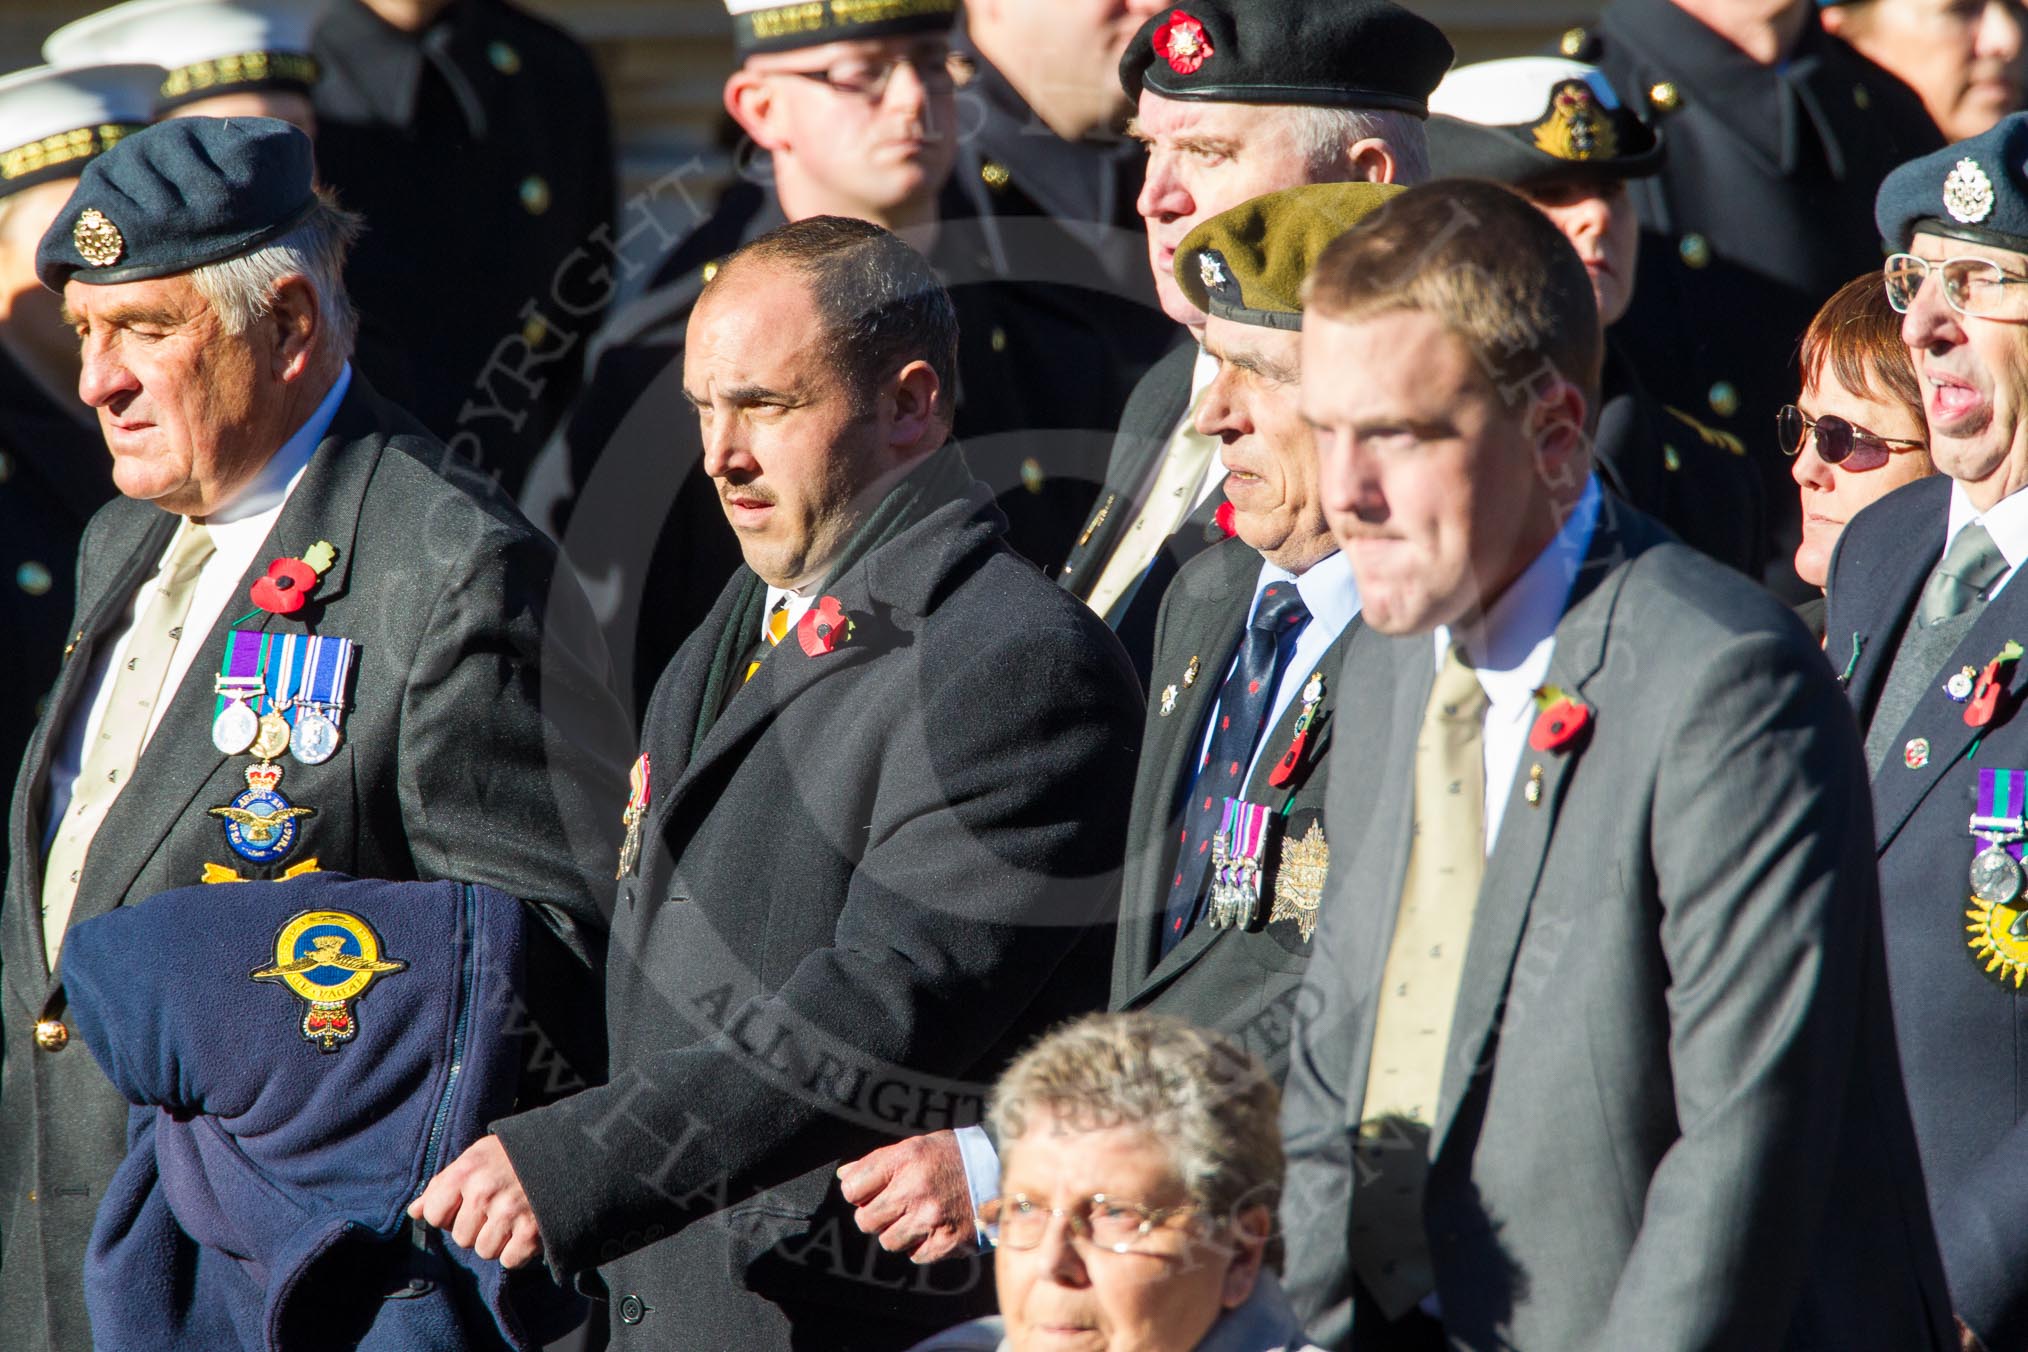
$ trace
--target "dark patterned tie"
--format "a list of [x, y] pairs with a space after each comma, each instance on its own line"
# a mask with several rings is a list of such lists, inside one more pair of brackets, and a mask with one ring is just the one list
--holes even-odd
[[1254, 749], [1263, 733], [1279, 674], [1309, 616], [1293, 581], [1269, 583], [1259, 595], [1234, 668], [1222, 688], [1214, 712], [1217, 723], [1206, 759], [1201, 763], [1185, 807], [1180, 851], [1167, 901], [1161, 936], [1161, 952], [1164, 957], [1192, 925], [1207, 880], [1212, 842], [1222, 820], [1223, 799], [1241, 797]]

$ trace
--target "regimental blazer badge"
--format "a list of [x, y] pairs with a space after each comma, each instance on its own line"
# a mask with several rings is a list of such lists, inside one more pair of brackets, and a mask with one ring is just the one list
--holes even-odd
[[305, 911], [285, 922], [277, 934], [272, 964], [252, 970], [251, 980], [282, 984], [308, 1004], [300, 1024], [303, 1037], [328, 1054], [356, 1038], [358, 1027], [352, 1005], [376, 979], [405, 970], [405, 961], [383, 958], [379, 937], [362, 918], [340, 911]]
[[1577, 162], [1614, 159], [1618, 154], [1617, 133], [1590, 86], [1580, 80], [1568, 80], [1556, 86], [1547, 118], [1532, 129], [1534, 144], [1539, 150], [1557, 159]]
[[1274, 899], [1268, 922], [1293, 921], [1303, 942], [1309, 942], [1314, 934], [1329, 866], [1329, 849], [1319, 821], [1313, 819], [1301, 839], [1285, 839], [1274, 885]]

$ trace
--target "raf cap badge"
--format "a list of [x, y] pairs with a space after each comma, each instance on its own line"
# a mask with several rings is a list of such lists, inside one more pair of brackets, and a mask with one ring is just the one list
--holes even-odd
[[96, 208], [87, 208], [78, 218], [72, 231], [73, 243], [80, 256], [92, 267], [107, 267], [117, 262], [124, 252], [125, 242], [119, 229]]
[[356, 1037], [358, 1029], [352, 1005], [376, 978], [405, 970], [406, 962], [383, 958], [380, 942], [371, 927], [359, 916], [337, 911], [306, 911], [286, 921], [277, 934], [272, 964], [251, 971], [251, 980], [281, 984], [307, 1003], [301, 1026], [303, 1037], [328, 1054]]
[[1958, 161], [1946, 179], [1943, 189], [1943, 202], [1950, 215], [1962, 224], [1974, 224], [1984, 221], [1992, 212], [1995, 202], [1994, 190], [1991, 181], [1976, 161], [1966, 158]]

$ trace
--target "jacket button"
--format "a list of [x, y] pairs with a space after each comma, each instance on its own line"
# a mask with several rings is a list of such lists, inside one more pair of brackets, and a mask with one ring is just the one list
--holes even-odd
[[648, 1308], [642, 1300], [636, 1295], [629, 1294], [622, 1299], [619, 1305], [619, 1317], [622, 1323], [630, 1326], [640, 1324]]
[[17, 568], [16, 581], [20, 589], [29, 596], [43, 596], [49, 592], [53, 584], [53, 576], [49, 568], [40, 562], [31, 560], [23, 563]]
[[1737, 390], [1730, 382], [1720, 381], [1713, 385], [1708, 394], [1709, 404], [1713, 411], [1722, 417], [1730, 418], [1738, 412], [1740, 400]]
[[50, 1019], [40, 1021], [35, 1025], [34, 1036], [37, 1046], [45, 1051], [54, 1053], [60, 1051], [68, 1044], [70, 1033], [64, 1023], [59, 1020]]
[[1681, 95], [1677, 86], [1671, 81], [1662, 81], [1653, 85], [1649, 91], [1650, 102], [1656, 111], [1666, 113], [1675, 111], [1681, 104]]
[[1679, 254], [1684, 264], [1693, 269], [1702, 269], [1708, 266], [1711, 260], [1711, 250], [1708, 240], [1702, 235], [1694, 232], [1684, 236], [1679, 243]]

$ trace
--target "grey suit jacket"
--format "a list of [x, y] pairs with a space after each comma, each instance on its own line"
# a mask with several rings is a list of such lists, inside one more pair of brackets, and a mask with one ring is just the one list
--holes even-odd
[[[459, 879], [489, 884], [531, 903], [554, 940], [533, 957], [530, 987], [554, 998], [537, 1016], [561, 1041], [588, 1031], [593, 1044], [572, 1043], [570, 1074], [597, 1077], [597, 999], [589, 968], [602, 953], [617, 823], [611, 804], [624, 796], [625, 723], [606, 682], [606, 657], [576, 582], [557, 566], [556, 552], [492, 485], [448, 459], [443, 447], [356, 377], [329, 431], [172, 701], [87, 854], [71, 923], [201, 880], [209, 862], [258, 879], [314, 858], [326, 870], [387, 879]], [[151, 504], [118, 498], [93, 517], [81, 550], [77, 639], [16, 781], [10, 824], [12, 855], [0, 921], [0, 1328], [9, 1350], [90, 1348], [79, 1274], [102, 1189], [125, 1153], [128, 1107], [77, 1040], [54, 1052], [36, 1048], [35, 1022], [64, 1014], [64, 990], [45, 968], [40, 918], [41, 840], [53, 745], [91, 689], [92, 655], [117, 634], [133, 592], [150, 574], [177, 520]], [[223, 757], [212, 744], [213, 677], [250, 586], [275, 556], [299, 556], [320, 539], [336, 546], [336, 561], [307, 607], [291, 616], [261, 615], [247, 627], [351, 637], [359, 647], [340, 751], [316, 767], [284, 758], [283, 794], [308, 808], [294, 853], [269, 866], [234, 856], [209, 809], [244, 793], [250, 756]]]
[[[1302, 895], [1310, 879], [1295, 851], [1315, 852], [1313, 833], [1330, 846], [1323, 822], [1331, 737], [1345, 693], [1337, 678], [1344, 652], [1365, 630], [1356, 618], [1325, 653], [1318, 669], [1324, 680], [1323, 699], [1291, 779], [1280, 787], [1269, 783], [1276, 761], [1292, 741], [1302, 702], [1295, 699], [1267, 735], [1264, 752], [1246, 787], [1247, 800], [1272, 805], [1278, 814], [1258, 923], [1250, 928], [1215, 928], [1201, 921], [1164, 957], [1159, 938], [1178, 845], [1184, 794], [1222, 683], [1250, 615], [1262, 556], [1236, 537], [1206, 551], [1184, 567], [1165, 595], [1158, 627], [1154, 675], [1129, 826], [1111, 1001], [1114, 1010], [1148, 1009], [1226, 1032], [1262, 1058], [1278, 1081], [1287, 1068], [1294, 1001], [1312, 948], [1317, 899]], [[1183, 676], [1194, 658], [1201, 675], [1186, 685]], [[1176, 691], [1174, 708], [1164, 714], [1165, 691]]]
[[[1749, 583], [1662, 536], [1653, 522], [1609, 500], [1557, 634], [1548, 680], [1592, 707], [1590, 739], [1563, 753], [1524, 751], [1473, 919], [1433, 1133], [1424, 1220], [1446, 1332], [1457, 1346], [1571, 1352], [1776, 1349], [1916, 1349], [1955, 1346], [1890, 1026], [1864, 769], [1855, 730], [1823, 657], [1790, 613]], [[1350, 1160], [1372, 1047], [1373, 1014], [1407, 860], [1414, 746], [1433, 679], [1433, 644], [1427, 635], [1354, 649], [1340, 682], [1363, 696], [1342, 718], [1327, 820], [1339, 844], [1298, 1024], [1284, 1113], [1291, 1168], [1285, 1209], [1292, 1295], [1320, 1343], [1374, 1345], [1346, 1257], [1347, 1225], [1361, 1203]], [[1544, 770], [1539, 806], [1519, 792], [1533, 765]]]

